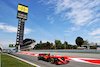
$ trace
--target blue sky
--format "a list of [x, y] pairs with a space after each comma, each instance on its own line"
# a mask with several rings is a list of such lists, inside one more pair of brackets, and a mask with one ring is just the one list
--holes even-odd
[[65, 40], [70, 44], [76, 45], [75, 44], [75, 39], [79, 36], [83, 38], [85, 40], [89, 40], [87, 41], [92, 42], [100, 44], [100, 0], [0, 0], [0, 45], [4, 46], [2, 47], [4, 48], [8, 48], [8, 45], [11, 44], [15, 44], [16, 42], [17, 29], [18, 23], [18, 19], [16, 18], [17, 14], [17, 9], [18, 3], [26, 5], [29, 9], [28, 14], [28, 20], [25, 21], [25, 30], [24, 39], [26, 38], [30, 38], [35, 39], [38, 44], [41, 39], [44, 42], [48, 41], [50, 42], [54, 42], [55, 39], [60, 40], [61, 40], [63, 44], [64, 40], [64, 36], [65, 36]]

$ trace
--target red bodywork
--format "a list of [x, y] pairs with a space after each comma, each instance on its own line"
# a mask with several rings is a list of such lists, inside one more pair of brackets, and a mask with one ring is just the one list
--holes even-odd
[[64, 58], [63, 56], [57, 56], [53, 55], [49, 57], [52, 58], [57, 58], [58, 61], [53, 63], [58, 64], [66, 64], [70, 62], [68, 60], [64, 60], [60, 59], [63, 57]]
[[47, 54], [39, 54], [39, 56], [43, 57]]
[[50, 61], [53, 59], [54, 64], [59, 64], [57, 65], [61, 64], [65, 64], [69, 63], [69, 61], [64, 59], [65, 60], [60, 59], [63, 57], [64, 58], [63, 56], [59, 56], [53, 55], [50, 56], [50, 54], [39, 54], [39, 55], [43, 60]]

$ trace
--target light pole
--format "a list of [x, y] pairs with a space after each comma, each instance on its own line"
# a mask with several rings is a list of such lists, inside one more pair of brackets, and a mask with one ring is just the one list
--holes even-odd
[[55, 41], [57, 40], [55, 39], [54, 43], [55, 42], [55, 50], [56, 48], [56, 42]]
[[65, 38], [65, 35], [64, 37], [64, 46], [66, 50]]

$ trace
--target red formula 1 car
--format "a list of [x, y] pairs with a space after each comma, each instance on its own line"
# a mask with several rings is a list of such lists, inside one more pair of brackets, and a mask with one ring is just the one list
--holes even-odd
[[66, 59], [62, 56], [56, 56], [54, 55], [50, 56], [50, 54], [39, 54], [38, 59], [39, 61], [41, 59], [52, 63], [53, 64], [58, 64], [56, 65], [62, 64], [66, 64], [70, 62], [68, 60], [64, 60]]

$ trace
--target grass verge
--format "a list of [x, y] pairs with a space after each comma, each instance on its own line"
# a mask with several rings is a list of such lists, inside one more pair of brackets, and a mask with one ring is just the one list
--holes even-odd
[[1, 67], [36, 67], [34, 66], [33, 66], [24, 62], [19, 60], [7, 55], [7, 54], [2, 53], [1, 56]]

